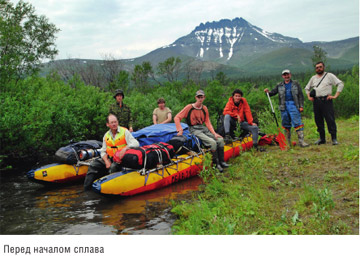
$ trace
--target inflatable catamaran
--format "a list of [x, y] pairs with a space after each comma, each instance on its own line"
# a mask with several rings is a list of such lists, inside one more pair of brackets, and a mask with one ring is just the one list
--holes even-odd
[[[155, 163], [148, 163], [152, 168], [146, 168], [144, 161], [140, 168], [133, 169], [126, 167], [123, 171], [110, 174], [99, 179], [93, 183], [93, 190], [104, 195], [130, 196], [164, 187], [196, 175], [201, 171], [206, 149], [200, 149], [201, 144], [198, 139], [190, 134], [188, 129], [188, 125], [181, 123], [184, 130], [183, 136], [182, 145], [176, 145], [174, 141], [180, 142], [176, 136], [176, 129], [175, 124], [171, 124], [157, 125], [153, 125], [133, 133], [133, 135], [139, 142], [142, 147], [151, 146], [152, 143], [159, 142], [174, 144], [176, 147], [174, 157], [158, 161]], [[85, 178], [89, 163], [97, 156], [84, 161], [77, 157], [77, 163], [72, 164], [60, 163], [47, 165], [37, 169], [29, 171], [27, 175], [30, 180], [42, 183], [68, 183], [81, 180]], [[251, 136], [249, 136], [224, 146], [224, 158], [227, 162], [230, 158], [238, 156], [241, 152], [251, 148], [253, 144]], [[96, 152], [89, 152], [89, 156], [93, 154], [96, 155]], [[82, 151], [81, 149], [78, 154]]]

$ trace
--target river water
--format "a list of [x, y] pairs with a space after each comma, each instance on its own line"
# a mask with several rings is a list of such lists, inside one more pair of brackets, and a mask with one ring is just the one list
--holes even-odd
[[27, 178], [24, 171], [1, 172], [0, 189], [1, 199], [0, 234], [40, 234], [44, 235], [57, 234], [84, 234], [88, 235], [105, 234], [170, 234], [172, 225], [176, 218], [171, 212], [171, 200], [187, 200], [191, 198], [193, 192], [198, 190], [198, 186], [203, 182], [198, 176], [171, 185], [161, 189], [127, 198], [109, 198], [90, 191], [84, 191], [81, 183], [69, 186], [63, 186], [49, 188], [37, 183], [30, 182]]

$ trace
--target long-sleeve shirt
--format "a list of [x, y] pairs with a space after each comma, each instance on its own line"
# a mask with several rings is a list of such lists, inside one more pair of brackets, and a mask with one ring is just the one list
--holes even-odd
[[[176, 127], [177, 131], [178, 131], [182, 130], [181, 123], [180, 125], [181, 120], [188, 117], [189, 112], [192, 107], [194, 108], [191, 113], [190, 118], [191, 125], [201, 125], [205, 123], [206, 127], [208, 128], [211, 133], [215, 135], [216, 133], [210, 121], [209, 117], [209, 113], [207, 107], [203, 104], [201, 108], [195, 108], [194, 104], [190, 104], [186, 106], [175, 116], [174, 120]], [[205, 116], [204, 114], [205, 111]]]
[[[140, 146], [139, 142], [133, 137], [129, 130], [126, 129], [125, 132], [125, 139], [128, 147], [132, 148], [136, 148]], [[106, 133], [103, 138], [102, 148], [100, 150], [100, 155], [102, 159], [105, 154], [106, 154], [106, 147], [107, 149], [106, 142]], [[112, 135], [113, 139], [115, 139], [115, 137], [112, 132], [113, 131], [109, 130], [111, 135]], [[117, 134], [119, 131], [120, 133], [120, 126], [118, 126]]]
[[[311, 89], [314, 88], [316, 89], [316, 95], [317, 97], [321, 97], [325, 96], [332, 95], [332, 88], [334, 85], [337, 86], [337, 92], [341, 92], [342, 91], [344, 87], [344, 83], [340, 80], [333, 74], [328, 72], [326, 76], [325, 76], [325, 72], [322, 77], [318, 77], [318, 75], [314, 75], [309, 81], [305, 88], [306, 94], [310, 93]], [[319, 86], [315, 88], [318, 84], [320, 80], [321, 82]], [[321, 80], [324, 76], [326, 77], [322, 81]]]
[[233, 97], [230, 97], [223, 111], [223, 115], [229, 114], [231, 117], [236, 118], [239, 114], [241, 122], [245, 121], [246, 120], [251, 126], [253, 123], [253, 119], [250, 108], [246, 99], [242, 97], [238, 106], [236, 106], [234, 102]]
[[128, 129], [133, 126], [133, 121], [131, 111], [129, 107], [126, 104], [122, 103], [120, 107], [120, 104], [116, 102], [112, 104], [111, 104], [109, 109], [109, 113], [112, 114], [114, 114], [117, 118], [120, 126], [124, 127]]

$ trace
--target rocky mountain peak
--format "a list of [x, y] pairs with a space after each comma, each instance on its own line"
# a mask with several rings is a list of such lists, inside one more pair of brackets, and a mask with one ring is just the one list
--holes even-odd
[[242, 18], [236, 18], [232, 20], [228, 19], [224, 19], [217, 21], [202, 23], [198, 26], [188, 35], [177, 40], [172, 46], [179, 45], [184, 48], [191, 48], [195, 57], [204, 60], [217, 60], [220, 62], [226, 63], [233, 58], [236, 53], [242, 51], [261, 52], [273, 48], [278, 48], [280, 44], [286, 46], [301, 43], [299, 39], [284, 36], [280, 34], [268, 32], [258, 27], [254, 26]]

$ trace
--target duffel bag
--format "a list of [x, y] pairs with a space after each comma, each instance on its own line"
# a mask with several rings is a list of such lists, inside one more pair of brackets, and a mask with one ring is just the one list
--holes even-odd
[[[173, 146], [169, 144], [163, 142], [159, 142], [154, 144], [142, 146], [138, 148], [128, 149], [121, 160], [121, 165], [124, 167], [134, 169], [150, 169], [155, 168], [159, 164], [165, 165], [171, 162], [171, 158], [174, 158], [175, 152]], [[117, 158], [120, 152], [121, 151], [117, 151], [114, 156], [115, 161], [120, 160]]]

